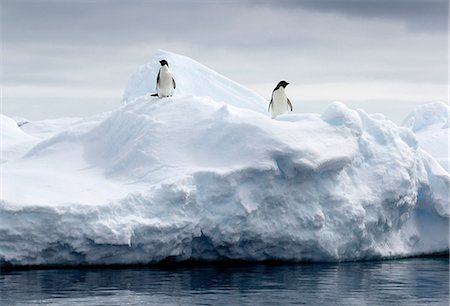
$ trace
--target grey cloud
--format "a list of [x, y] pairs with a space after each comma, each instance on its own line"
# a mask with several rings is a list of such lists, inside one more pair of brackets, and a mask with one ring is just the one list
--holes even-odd
[[234, 10], [227, 5], [210, 3], [199, 5], [178, 4], [158, 2], [66, 2], [44, 2], [26, 4], [6, 2], [3, 6], [3, 24], [10, 25], [4, 29], [3, 37], [6, 43], [10, 42], [25, 41], [37, 43], [47, 42], [56, 43], [76, 42], [83, 41], [91, 44], [128, 43], [138, 41], [147, 41], [167, 39], [176, 39], [205, 42], [210, 41], [227, 43], [227, 40], [217, 39], [211, 34], [217, 31], [222, 34], [226, 33], [227, 21]]
[[302, 0], [298, 1], [294, 0], [283, 0], [279, 1], [253, 1], [254, 6], [263, 4], [280, 7], [287, 7], [291, 9], [298, 8], [308, 9], [314, 11], [338, 14], [349, 17], [362, 18], [372, 18], [394, 20], [404, 23], [410, 31], [427, 32], [446, 32], [448, 27], [449, 13], [449, 2], [445, 0]]
[[[324, 28], [320, 21], [312, 19], [304, 20], [305, 10], [311, 10], [319, 12], [333, 12], [338, 14], [390, 20], [403, 20], [412, 26], [422, 29], [437, 29], [441, 32], [447, 30], [447, 17], [444, 3], [434, 2], [423, 3], [414, 1], [407, 5], [402, 1], [349, 1], [307, 1], [255, 2], [216, 2], [200, 1], [184, 2], [169, 1], [169, 3], [156, 1], [128, 2], [49, 2], [41, 1], [36, 3], [6, 2], [3, 6], [3, 40], [5, 45], [16, 43], [41, 44], [63, 44], [108, 45], [117, 46], [135, 43], [139, 41], [163, 44], [172, 41], [200, 46], [207, 45], [218, 48], [236, 48], [251, 50], [259, 47], [266, 49], [287, 48], [302, 46], [301, 50], [320, 47], [324, 37], [334, 34], [336, 28], [321, 32], [322, 37], [310, 35], [301, 29]], [[291, 10], [289, 3], [298, 9]], [[426, 23], [430, 25], [421, 27]]]
[[[228, 1], [220, 2], [198, 1], [134, 1], [130, 2], [106, 1], [16, 1], [2, 0], [1, 5], [2, 10], [3, 68], [3, 83], [9, 86], [24, 85], [55, 87], [63, 85], [92, 90], [99, 88], [116, 92], [123, 88], [129, 75], [139, 66], [150, 59], [154, 51], [160, 48], [190, 56], [231, 78], [250, 87], [259, 83], [273, 83], [284, 77], [296, 84], [334, 82], [375, 81], [413, 83], [447, 83], [447, 32], [439, 30], [442, 18], [442, 13], [435, 16], [435, 10], [420, 4], [402, 12], [403, 4], [387, 5], [387, 1], [374, 8], [374, 1], [357, 1], [368, 5], [364, 6], [353, 1], [282, 1], [250, 2]], [[421, 17], [429, 21], [426, 31], [405, 31], [405, 25], [420, 24]], [[8, 105], [34, 96], [32, 91], [19, 98], [5, 100]], [[68, 92], [68, 98], [59, 100], [74, 103]], [[56, 101], [49, 92], [49, 100]], [[440, 7], [442, 2], [431, 2]]]

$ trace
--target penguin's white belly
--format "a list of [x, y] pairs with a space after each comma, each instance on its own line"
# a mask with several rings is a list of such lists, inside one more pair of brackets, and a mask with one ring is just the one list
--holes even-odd
[[160, 97], [166, 97], [171, 95], [174, 88], [172, 79], [172, 75], [168, 69], [161, 69], [159, 79], [159, 86], [157, 86], [157, 90], [159, 98]]
[[287, 113], [288, 109], [287, 98], [284, 92], [282, 92], [278, 90], [273, 93], [272, 102], [272, 106], [271, 110], [272, 118], [273, 118], [279, 115]]

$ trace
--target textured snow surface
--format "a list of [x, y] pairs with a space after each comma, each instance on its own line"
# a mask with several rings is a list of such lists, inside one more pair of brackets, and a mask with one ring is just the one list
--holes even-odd
[[[2, 164], [2, 200], [0, 204], [0, 264], [26, 265], [31, 264], [119, 264], [156, 262], [164, 259], [183, 260], [189, 259], [208, 260], [234, 259], [257, 260], [275, 259], [294, 261], [335, 261], [411, 255], [448, 251], [449, 202], [448, 197], [449, 175], [427, 151], [420, 147], [411, 128], [400, 127], [378, 115], [370, 115], [361, 110], [352, 110], [338, 102], [331, 104], [323, 114], [287, 114], [273, 120], [263, 111], [268, 103], [246, 89], [185, 57], [159, 51], [153, 61], [131, 77], [124, 96], [127, 103], [115, 111], [88, 118], [29, 123], [19, 129], [10, 118], [3, 117], [2, 134], [5, 139], [21, 139], [20, 153], [14, 154], [15, 141], [6, 140], [1, 149], [9, 154]], [[139, 83], [148, 79], [147, 73], [155, 73], [155, 62], [161, 58], [167, 58], [177, 80], [177, 93], [172, 97], [160, 99], [148, 95], [149, 89]], [[206, 81], [208, 89], [201, 88]]]

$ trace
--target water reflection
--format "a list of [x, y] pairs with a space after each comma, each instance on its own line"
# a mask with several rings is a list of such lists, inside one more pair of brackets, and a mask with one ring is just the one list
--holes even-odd
[[449, 297], [449, 262], [447, 257], [376, 262], [329, 264], [287, 264], [281, 265], [247, 264], [221, 266], [217, 264], [185, 267], [157, 267], [85, 269], [13, 271], [0, 273], [0, 305], [30, 304], [95, 305], [101, 304], [118, 305], [164, 304], [169, 305], [191, 304], [232, 305], [267, 305], [284, 304], [353, 305], [376, 304], [380, 305], [395, 304], [412, 305], [425, 304], [448, 305]]

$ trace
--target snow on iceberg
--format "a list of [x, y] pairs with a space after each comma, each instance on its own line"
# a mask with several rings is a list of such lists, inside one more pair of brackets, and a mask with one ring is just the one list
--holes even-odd
[[260, 96], [241, 85], [223, 76], [188, 57], [169, 52], [160, 50], [155, 55], [152, 61], [139, 68], [130, 78], [123, 94], [123, 103], [126, 104], [142, 96], [156, 92], [156, 80], [160, 65], [159, 61], [163, 59], [168, 61], [171, 71], [177, 83], [177, 87], [174, 93], [175, 97], [184, 95], [197, 96], [206, 96], [211, 98], [216, 101], [242, 108], [246, 108], [263, 113], [267, 112], [267, 102]]
[[24, 152], [29, 146], [28, 144], [33, 142], [35, 140], [34, 137], [27, 134], [22, 131], [16, 122], [16, 121], [0, 113], [0, 126], [1, 130], [0, 137], [0, 146], [1, 150], [0, 159], [0, 163], [3, 163], [12, 158]]
[[[25, 265], [34, 264], [129, 264], [157, 262], [165, 259], [180, 260], [222, 260], [226, 259], [308, 261], [337, 261], [448, 252], [449, 203], [448, 198], [449, 176], [430, 155], [418, 147], [417, 139], [411, 130], [377, 116], [349, 109], [342, 103], [334, 103], [322, 114], [286, 114], [275, 120], [253, 108], [241, 105], [236, 95], [245, 101], [252, 93], [212, 72], [210, 94], [196, 95], [179, 93], [173, 97], [160, 99], [149, 96], [146, 92], [127, 92], [134, 98], [116, 111], [79, 121], [34, 144], [25, 155], [3, 163], [3, 189], [0, 207], [0, 264]], [[184, 57], [162, 54], [178, 58], [177, 68], [182, 70], [184, 66], [201, 71], [205, 68]], [[190, 78], [179, 73], [177, 83], [195, 82], [195, 74]], [[214, 94], [227, 95], [223, 88], [230, 88], [231, 95], [217, 101]]]
[[449, 117], [450, 113], [448, 104], [440, 102], [418, 105], [406, 118], [403, 125], [412, 129], [415, 133], [421, 148], [423, 149], [429, 154], [448, 172], [450, 168], [449, 159]]
[[414, 108], [414, 109], [405, 119], [403, 125], [411, 129], [416, 132], [429, 126], [436, 124], [440, 124], [442, 128], [448, 126], [449, 118], [450, 114], [448, 105], [442, 102], [434, 102], [420, 105]]

